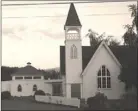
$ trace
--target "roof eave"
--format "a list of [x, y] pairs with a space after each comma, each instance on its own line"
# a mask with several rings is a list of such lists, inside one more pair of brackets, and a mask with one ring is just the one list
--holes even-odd
[[45, 76], [42, 74], [11, 74], [11, 76]]
[[77, 26], [73, 25], [64, 25], [64, 29], [65, 31], [66, 27], [80, 27], [81, 29], [82, 25], [75, 25]]

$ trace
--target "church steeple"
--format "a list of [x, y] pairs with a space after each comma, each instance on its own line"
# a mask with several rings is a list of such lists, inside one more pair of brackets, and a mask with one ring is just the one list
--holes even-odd
[[73, 3], [71, 3], [70, 7], [67, 18], [65, 25], [66, 26], [83, 26], [81, 24], [78, 16], [75, 8]]
[[[73, 3], [71, 3], [67, 18], [64, 29], [65, 29], [65, 63], [67, 64], [65, 64], [66, 82], [66, 96], [67, 98], [74, 97], [79, 97], [80, 99], [82, 92], [81, 94], [82, 81], [80, 75], [82, 71], [82, 54], [81, 37], [81, 27], [82, 27], [78, 16]], [[75, 90], [71, 88], [75, 87], [74, 86], [74, 83], [79, 88], [78, 91], [77, 95], [75, 96], [73, 96], [72, 92]]]

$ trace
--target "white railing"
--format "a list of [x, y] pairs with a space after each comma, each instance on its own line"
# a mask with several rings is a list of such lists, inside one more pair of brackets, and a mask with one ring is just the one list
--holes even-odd
[[35, 98], [36, 101], [48, 103], [59, 104], [63, 105], [74, 106], [79, 108], [80, 106], [80, 100], [76, 98], [69, 98], [57, 96], [44, 96], [36, 95]]
[[78, 39], [79, 38], [79, 34], [75, 33], [69, 33], [71, 34], [67, 34], [67, 38], [70, 39]]

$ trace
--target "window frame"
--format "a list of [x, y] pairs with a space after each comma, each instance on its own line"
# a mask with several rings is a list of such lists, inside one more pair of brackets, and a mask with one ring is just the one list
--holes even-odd
[[22, 92], [22, 86], [19, 84], [17, 87], [17, 91], [20, 92]]
[[[21, 76], [15, 76], [15, 80], [19, 80], [23, 80], [23, 77]], [[17, 79], [17, 78], [18, 78], [19, 79]]]
[[70, 55], [71, 59], [77, 59], [78, 56], [77, 52], [77, 48], [74, 44], [71, 46]]
[[[102, 65], [98, 71], [97, 76], [97, 88], [100, 89], [111, 89], [112, 88], [111, 83], [111, 74], [108, 68], [104, 65]], [[101, 81], [99, 83], [99, 77]], [[104, 79], [104, 83], [103, 81]]]
[[34, 76], [33, 79], [41, 79], [41, 76]]
[[27, 80], [32, 80], [32, 76], [24, 76], [24, 79]]
[[[33, 91], [38, 91], [37, 90], [38, 89], [36, 84], [34, 84], [33, 87]], [[35, 89], [35, 90], [34, 90], [34, 89]]]

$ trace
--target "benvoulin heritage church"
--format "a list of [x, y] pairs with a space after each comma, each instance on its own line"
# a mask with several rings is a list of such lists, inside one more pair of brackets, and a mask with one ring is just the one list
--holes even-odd
[[107, 45], [104, 41], [99, 44], [99, 45], [95, 47], [87, 46], [82, 46], [81, 43], [81, 28], [82, 26], [76, 11], [73, 3], [72, 3], [69, 10], [67, 19], [64, 27], [65, 33], [65, 46], [60, 46], [60, 68], [61, 74], [65, 76], [65, 96], [69, 98], [72, 97], [76, 97], [88, 99], [86, 98], [90, 97], [95, 96], [95, 93], [98, 92], [104, 93], [109, 99], [119, 99], [120, 97], [124, 92], [124, 83], [121, 82], [118, 78], [119, 75], [121, 71], [121, 68], [130, 63], [131, 60], [132, 65], [135, 65], [136, 59], [136, 48], [131, 48], [124, 46], [120, 46], [112, 47]]
[[[68, 98], [82, 98], [86, 99], [94, 96], [98, 92], [104, 93], [108, 99], [119, 99], [124, 92], [125, 84], [118, 79], [119, 74], [120, 75], [122, 67], [130, 66], [136, 65], [136, 58], [137, 52], [135, 47], [121, 46], [109, 46], [103, 41], [95, 47], [87, 46], [82, 46], [81, 34], [81, 30], [82, 26], [76, 11], [73, 3], [71, 3], [66, 22], [64, 26], [65, 34], [65, 46], [60, 46], [60, 74], [62, 75], [62, 79], [53, 80], [49, 79], [48, 80], [44, 79], [44, 75], [37, 70], [37, 69], [32, 66], [30, 62], [27, 63], [27, 66], [20, 68], [16, 73], [12, 74], [11, 73], [12, 79], [11, 81], [2, 81], [2, 91], [10, 91], [12, 96], [29, 96], [34, 95], [36, 90], [42, 90], [46, 93], [48, 93], [54, 96], [61, 96]], [[134, 72], [132, 68], [128, 67], [130, 71]]]

